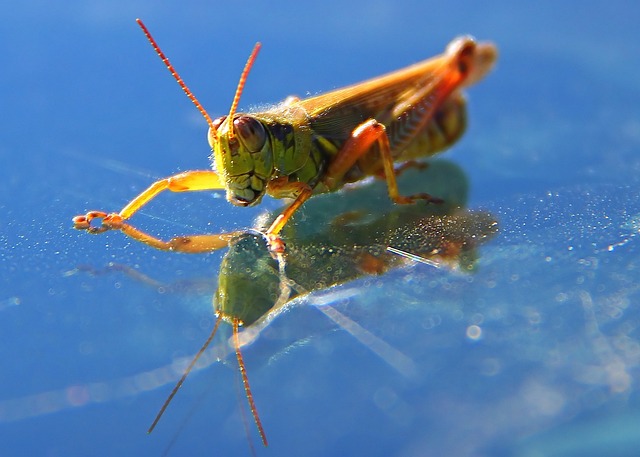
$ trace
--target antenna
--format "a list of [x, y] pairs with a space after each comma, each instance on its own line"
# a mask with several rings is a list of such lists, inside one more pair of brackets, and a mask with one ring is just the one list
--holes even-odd
[[228, 134], [229, 141], [233, 139], [233, 129], [231, 124], [239, 102], [240, 97], [244, 88], [248, 74], [256, 59], [258, 53], [261, 47], [261, 43], [257, 42], [254, 47], [246, 63], [239, 80], [237, 88], [231, 106], [229, 114], [227, 118], [229, 123]]
[[141, 19], [137, 18], [136, 21], [141, 28], [150, 43], [155, 51], [187, 96], [193, 103], [205, 118], [215, 136], [216, 129], [214, 126], [213, 121], [202, 105], [187, 86], [163, 52], [147, 28], [144, 24]]

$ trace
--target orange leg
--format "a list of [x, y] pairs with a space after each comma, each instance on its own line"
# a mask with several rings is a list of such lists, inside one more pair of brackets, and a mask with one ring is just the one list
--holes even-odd
[[360, 125], [353, 131], [351, 136], [338, 153], [329, 166], [323, 182], [330, 188], [336, 188], [342, 181], [345, 175], [355, 164], [359, 159], [372, 150], [372, 146], [377, 143], [380, 153], [390, 198], [397, 204], [407, 204], [412, 203], [419, 199], [426, 200], [430, 202], [439, 202], [440, 200], [424, 193], [408, 196], [403, 196], [399, 194], [390, 146], [385, 126], [374, 119], [370, 119]]
[[[355, 164], [360, 157], [371, 151], [374, 144], [378, 144], [381, 155], [390, 198], [397, 204], [408, 204], [420, 199], [435, 203], [442, 201], [426, 193], [407, 196], [401, 196], [398, 189], [395, 170], [389, 142], [385, 127], [374, 119], [370, 119], [356, 128], [349, 139], [338, 153], [329, 166], [323, 182], [330, 189], [335, 189], [342, 181], [345, 175]], [[284, 243], [279, 236], [280, 232], [294, 213], [312, 194], [313, 190], [307, 184], [296, 182], [290, 183], [286, 181], [282, 182], [275, 180], [269, 183], [269, 193], [277, 198], [293, 193], [297, 194], [295, 201], [276, 218], [266, 233], [271, 252], [283, 253], [285, 249]], [[407, 166], [419, 166], [414, 163]], [[404, 170], [400, 166], [400, 171]]]
[[[195, 170], [182, 173], [157, 181], [136, 197], [118, 213], [107, 213], [99, 211], [90, 211], [84, 215], [76, 216], [73, 220], [75, 229], [85, 230], [93, 234], [101, 233], [110, 230], [119, 230], [131, 238], [161, 250], [172, 250], [181, 252], [194, 253], [206, 252], [226, 247], [230, 239], [238, 233], [196, 235], [179, 237], [164, 241], [139, 230], [123, 221], [131, 217], [141, 208], [161, 192], [167, 190], [174, 192], [181, 192], [225, 189], [215, 171], [203, 170]], [[102, 219], [102, 226], [94, 227], [90, 223], [95, 219]]]
[[[117, 215], [124, 220], [128, 219], [142, 207], [154, 198], [161, 192], [165, 190], [169, 190], [173, 192], [181, 192], [211, 190], [225, 189], [218, 176], [214, 171], [206, 170], [192, 170], [159, 180], [155, 182], [123, 208]], [[93, 211], [87, 214], [83, 220], [83, 216], [78, 216], [74, 218], [75, 228], [95, 232], [96, 230], [92, 230], [90, 224], [91, 219], [102, 217], [106, 219], [117, 214], [115, 213], [106, 214], [101, 212]]]
[[269, 193], [277, 198], [280, 196], [287, 196], [292, 194], [297, 195], [293, 203], [284, 210], [273, 222], [265, 234], [269, 244], [270, 251], [276, 253], [283, 253], [285, 249], [285, 244], [279, 236], [280, 231], [283, 229], [287, 222], [295, 212], [305, 201], [309, 199], [313, 191], [306, 183], [296, 182], [282, 182], [276, 180], [269, 182]]

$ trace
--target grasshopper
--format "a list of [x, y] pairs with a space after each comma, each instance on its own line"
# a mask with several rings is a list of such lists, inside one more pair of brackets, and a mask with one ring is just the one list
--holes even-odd
[[[208, 139], [212, 152], [212, 169], [187, 171], [155, 182], [131, 201], [118, 213], [91, 211], [73, 218], [74, 228], [94, 234], [115, 230], [158, 249], [192, 253], [201, 253], [227, 247], [243, 232], [181, 236], [165, 241], [135, 228], [126, 221], [164, 190], [175, 192], [226, 190], [227, 201], [238, 206], [254, 206], [266, 195], [294, 200], [273, 221], [263, 234], [272, 255], [284, 266], [285, 245], [279, 235], [292, 216], [313, 194], [337, 191], [345, 185], [372, 176], [385, 177], [390, 199], [397, 204], [408, 204], [420, 200], [431, 202], [442, 201], [425, 193], [404, 196], [399, 193], [396, 176], [406, 166], [419, 165], [413, 160], [432, 155], [449, 147], [462, 135], [466, 125], [465, 101], [461, 90], [483, 78], [497, 59], [497, 50], [492, 43], [478, 43], [466, 36], [454, 39], [441, 55], [374, 79], [306, 99], [290, 97], [270, 110], [248, 114], [236, 112], [247, 77], [261, 46], [256, 44], [242, 72], [228, 115], [212, 119], [178, 74], [140, 19], [136, 20], [156, 52], [188, 97], [201, 113], [209, 125]], [[239, 326], [252, 324], [218, 308], [215, 326], [209, 338], [165, 402], [149, 430], [151, 432], [201, 354], [213, 338], [222, 320], [229, 321], [233, 327], [234, 344], [245, 390], [253, 417], [265, 447], [267, 442], [251, 393], [239, 345]], [[100, 226], [92, 225], [95, 219], [102, 221]]]
[[[443, 54], [383, 76], [306, 99], [290, 97], [270, 110], [247, 114], [236, 111], [247, 78], [261, 45], [256, 44], [242, 72], [228, 116], [212, 119], [178, 74], [141, 20], [136, 19], [148, 40], [185, 93], [200, 111], [209, 125], [208, 139], [212, 152], [212, 169], [187, 171], [155, 182], [117, 213], [94, 211], [73, 218], [74, 228], [96, 234], [109, 230], [120, 230], [130, 237], [159, 249], [194, 253], [215, 250], [226, 246], [233, 233], [185, 236], [165, 241], [123, 223], [165, 189], [173, 192], [225, 190], [227, 201], [238, 206], [254, 206], [265, 196], [294, 199], [274, 220], [265, 234], [273, 253], [284, 253], [285, 245], [278, 235], [296, 210], [315, 193], [336, 191], [345, 185], [373, 175], [385, 176], [390, 198], [397, 204], [406, 204], [421, 200], [434, 203], [440, 200], [425, 193], [405, 196], [399, 194], [396, 176], [403, 167], [417, 165], [415, 159], [432, 155], [452, 145], [462, 134], [466, 125], [465, 100], [460, 90], [483, 78], [497, 58], [497, 50], [492, 43], [477, 43], [469, 36], [458, 37], [449, 44]], [[94, 219], [103, 220], [100, 226], [91, 225]], [[394, 170], [395, 162], [404, 163]]]

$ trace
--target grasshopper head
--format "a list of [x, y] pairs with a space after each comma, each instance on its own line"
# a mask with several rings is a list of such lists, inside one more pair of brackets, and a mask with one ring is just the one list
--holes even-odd
[[266, 190], [266, 186], [269, 179], [273, 174], [273, 161], [270, 142], [264, 125], [254, 117], [243, 114], [238, 114], [233, 117], [233, 122], [228, 122], [228, 116], [224, 116], [215, 120], [209, 130], [208, 139], [213, 152], [212, 160], [218, 173], [225, 184], [227, 192], [227, 200], [236, 206], [252, 206], [260, 201]]
[[260, 43], [256, 43], [241, 75], [231, 107], [229, 115], [213, 120], [176, 71], [141, 20], [136, 19], [157, 54], [188, 97], [203, 115], [209, 125], [208, 139], [213, 152], [212, 161], [227, 190], [227, 199], [235, 205], [248, 206], [258, 203], [266, 191], [266, 185], [273, 172], [273, 161], [267, 132], [263, 124], [253, 117], [236, 113], [236, 109], [249, 71], [261, 47]]

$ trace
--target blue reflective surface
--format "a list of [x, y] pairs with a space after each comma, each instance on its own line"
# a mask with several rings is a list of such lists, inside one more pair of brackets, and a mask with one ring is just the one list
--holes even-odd
[[[264, 46], [247, 84], [240, 107], [249, 108], [278, 101], [290, 94], [305, 96], [375, 76], [441, 52], [454, 36], [467, 33], [497, 43], [501, 56], [495, 71], [469, 93], [470, 126], [465, 136], [445, 157], [463, 168], [470, 184], [468, 208], [491, 212], [499, 221], [500, 233], [479, 248], [476, 272], [468, 274], [418, 264], [326, 291], [331, 306], [398, 351], [416, 367], [409, 375], [388, 363], [312, 306], [299, 306], [278, 318], [244, 354], [253, 391], [271, 445], [263, 450], [252, 423], [246, 424], [257, 455], [634, 456], [640, 443], [638, 308], [640, 205], [638, 178], [640, 138], [637, 19], [640, 8], [633, 1], [585, 2], [577, 9], [544, 0], [528, 7], [500, 1], [484, 8], [463, 2], [326, 2], [313, 7], [295, 1], [282, 4], [183, 2], [178, 8], [150, 2], [65, 2], [62, 6], [32, 1], [7, 9], [0, 27], [2, 127], [0, 131], [0, 335], [0, 439], [3, 455], [251, 455], [243, 421], [244, 401], [233, 357], [192, 373], [152, 435], [144, 433], [190, 357], [202, 345], [213, 323], [211, 302], [223, 253], [192, 256], [159, 252], [130, 241], [117, 232], [94, 237], [72, 230], [70, 218], [89, 209], [117, 210], [153, 180], [183, 170], [208, 167], [205, 123], [159, 62], [133, 20], [142, 17], [178, 70], [213, 116], [227, 112], [243, 62], [257, 39]], [[161, 236], [246, 228], [261, 211], [279, 206], [271, 200], [254, 210], [230, 207], [219, 194], [162, 195], [135, 218], [136, 225]], [[98, 275], [111, 261], [149, 276], [163, 286], [113, 271]]]

